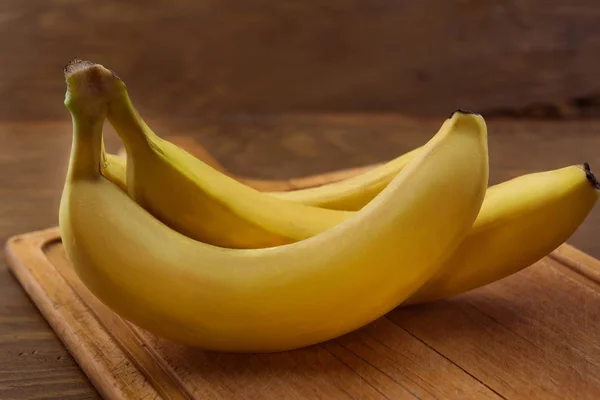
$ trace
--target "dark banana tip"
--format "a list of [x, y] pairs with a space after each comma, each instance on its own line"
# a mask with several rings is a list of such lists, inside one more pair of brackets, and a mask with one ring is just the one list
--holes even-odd
[[591, 184], [597, 189], [600, 189], [600, 183], [591, 170], [589, 163], [585, 162], [584, 164], [583, 162], [583, 168], [586, 174], [586, 177]]
[[449, 118], [451, 118], [457, 113], [466, 114], [479, 115], [481, 114], [472, 111], [461, 109], [456, 109], [450, 114]]
[[[63, 70], [66, 79], [67, 78], [76, 72], [99, 65], [99, 64], [88, 61], [75, 58], [66, 65]], [[117, 79], [121, 81], [121, 79], [116, 75], [114, 71], [109, 70], [112, 75]]]
[[75, 58], [75, 59], [71, 60], [64, 68], [63, 70], [66, 78], [67, 78], [77, 71], [83, 70], [92, 67], [96, 64], [89, 61], [86, 61]]

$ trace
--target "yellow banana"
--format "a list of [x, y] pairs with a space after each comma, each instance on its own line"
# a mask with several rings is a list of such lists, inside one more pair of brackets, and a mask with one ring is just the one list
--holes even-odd
[[483, 286], [511, 275], [541, 259], [567, 240], [586, 218], [598, 200], [600, 185], [587, 164], [582, 164], [526, 175], [493, 186], [488, 189], [480, 212], [469, 234], [435, 275], [405, 303], [420, 303], [448, 297]]
[[376, 198], [358, 212], [327, 231], [296, 243], [264, 249], [226, 249], [195, 241], [160, 222], [100, 174], [102, 126], [109, 107], [97, 94], [105, 89], [103, 81], [107, 78], [87, 62], [74, 62], [66, 68], [67, 91], [65, 104], [72, 114], [74, 136], [70, 161], [60, 206], [59, 223], [65, 249], [80, 279], [101, 301], [128, 320], [158, 335], [186, 344], [219, 351], [254, 352], [287, 350], [321, 342], [354, 330], [385, 314], [417, 290], [439, 267], [470, 229], [482, 203], [488, 180], [487, 136], [480, 116], [460, 113], [454, 129], [445, 129], [436, 134]]
[[[294, 190], [265, 192], [275, 197], [297, 203], [334, 210], [347, 211], [357, 211], [375, 197], [408, 162], [421, 148], [417, 148], [383, 164], [358, 175], [335, 182], [309, 188], [305, 188]], [[103, 152], [102, 173], [113, 183], [126, 190], [126, 157]], [[446, 119], [445, 123], [451, 121]]]
[[[127, 190], [131, 198], [167, 225], [193, 239], [224, 247], [235, 248], [260, 248], [282, 245], [313, 236], [339, 223], [348, 216], [351, 212], [336, 212], [316, 207], [311, 207], [279, 199], [252, 188], [218, 171], [169, 142], [158, 138], [138, 115], [132, 107], [123, 85], [121, 91], [116, 93], [111, 100], [108, 118], [124, 142], [127, 152]], [[103, 165], [103, 173], [116, 183], [123, 182], [117, 177], [122, 173], [112, 157], [107, 156]]]
[[[367, 166], [343, 169], [312, 175], [300, 176], [287, 179], [268, 179], [252, 178], [233, 174], [225, 170], [211, 155], [201, 148], [194, 151], [193, 155], [216, 170], [234, 178], [244, 184], [263, 192], [273, 192], [275, 193], [320, 186], [331, 183], [341, 181], [358, 175], [375, 168], [378, 164], [367, 165]], [[126, 158], [125, 149], [122, 149], [116, 154], [107, 153], [103, 151], [105, 163], [102, 166], [102, 173], [114, 183], [126, 191]], [[177, 137], [177, 142], [181, 142], [183, 137]], [[186, 150], [186, 144], [182, 147]]]
[[120, 156], [111, 154], [106, 152], [103, 139], [101, 145], [101, 156], [100, 167], [102, 172], [112, 183], [116, 185], [122, 190], [127, 193], [126, 176], [126, 160]]
[[[320, 186], [290, 191], [268, 193], [278, 198], [302, 204], [335, 210], [350, 211], [357, 211], [363, 207], [383, 189], [418, 152], [421, 148], [417, 148], [369, 171], [350, 178]], [[450, 123], [449, 119], [444, 123]]]

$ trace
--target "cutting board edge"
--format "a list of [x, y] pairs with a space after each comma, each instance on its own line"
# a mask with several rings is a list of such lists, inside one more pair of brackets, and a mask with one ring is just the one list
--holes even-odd
[[[28, 238], [35, 240], [36, 246], [40, 251], [33, 254], [37, 261], [48, 265], [49, 261], [44, 255], [43, 249], [50, 244], [60, 240], [60, 231], [57, 226], [25, 233], [10, 237], [5, 244], [5, 256], [9, 269], [23, 288], [44, 318], [67, 349], [93, 385], [103, 398], [111, 400], [124, 399], [127, 395], [122, 389], [113, 384], [116, 380], [110, 381], [101, 377], [105, 375], [113, 375], [116, 370], [102, 362], [105, 358], [96, 358], [88, 343], [72, 325], [61, 321], [63, 309], [58, 310], [52, 306], [53, 301], [49, 299], [48, 293], [42, 288], [38, 279], [32, 276], [28, 268], [22, 260], [29, 253], [24, 253], [21, 248], [21, 243], [26, 243]], [[92, 328], [89, 324], [86, 329], [91, 330], [100, 334], [104, 333], [115, 351], [123, 353], [123, 350], [116, 340], [106, 333], [104, 327], [96, 318]], [[124, 368], [135, 369], [140, 376], [148, 383], [142, 386], [142, 390], [147, 390], [147, 399], [160, 398], [154, 387], [134, 364], [130, 362], [129, 366], [121, 366], [119, 370]], [[77, 298], [79, 302], [78, 306], [90, 309], [74, 292], [71, 298]], [[63, 279], [63, 290], [74, 291]], [[99, 370], [104, 372], [98, 374]]]

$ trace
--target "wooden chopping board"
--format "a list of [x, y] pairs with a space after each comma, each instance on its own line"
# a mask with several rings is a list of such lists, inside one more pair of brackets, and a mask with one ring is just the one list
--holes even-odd
[[105, 399], [462, 399], [597, 399], [600, 392], [600, 262], [566, 244], [545, 259], [508, 278], [450, 300], [396, 309], [368, 326], [335, 340], [300, 350], [273, 354], [241, 355], [212, 353], [184, 347], [156, 337], [123, 320], [98, 301], [78, 279], [65, 255], [57, 227], [14, 237], [7, 243], [7, 257], [13, 273]]

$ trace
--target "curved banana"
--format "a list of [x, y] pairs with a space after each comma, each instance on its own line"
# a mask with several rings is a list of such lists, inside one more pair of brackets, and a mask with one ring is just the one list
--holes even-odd
[[288, 245], [263, 249], [225, 249], [192, 240], [161, 223], [99, 173], [103, 120], [108, 111], [107, 104], [91, 94], [102, 90], [102, 74], [83, 74], [82, 69], [95, 68], [77, 61], [66, 68], [67, 93], [64, 101], [72, 116], [74, 136], [69, 167], [60, 206], [59, 223], [65, 249], [80, 279], [101, 301], [128, 320], [160, 336], [186, 344], [219, 351], [256, 352], [288, 350], [321, 342], [354, 330], [385, 314], [413, 293], [440, 267], [440, 263], [459, 243], [470, 228], [482, 203], [488, 180], [487, 136], [480, 116], [461, 113], [456, 122], [461, 128], [442, 131], [431, 139], [401, 173], [370, 203], [347, 220], [316, 236]]
[[587, 164], [570, 166], [550, 171], [528, 174], [493, 186], [488, 189], [478, 217], [468, 235], [434, 276], [411, 297], [404, 304], [427, 302], [453, 296], [488, 284], [506, 277], [538, 261], [566, 241], [576, 230], [591, 211], [598, 200], [600, 185]]
[[126, 160], [119, 156], [106, 152], [103, 139], [101, 145], [101, 155], [100, 164], [101, 172], [114, 184], [126, 193], [128, 192], [126, 181]]
[[[252, 178], [233, 174], [222, 167], [204, 150], [200, 155], [192, 154], [202, 161], [219, 171], [234, 178], [242, 183], [262, 192], [270, 192], [277, 193], [321, 186], [354, 177], [373, 169], [381, 164], [373, 164], [362, 167], [358, 167], [338, 170], [312, 175], [301, 176], [288, 179], [268, 179]], [[103, 157], [102, 174], [115, 184], [127, 192], [126, 185], [126, 158], [125, 149], [121, 149], [117, 154], [108, 153], [103, 150]]]
[[[399, 156], [392, 160], [351, 177], [322, 185], [313, 187], [282, 191], [267, 191], [266, 193], [278, 198], [300, 204], [334, 210], [345, 211], [357, 211], [375, 197], [412, 158], [416, 155], [420, 148], [416, 148]], [[118, 186], [126, 190], [126, 158], [103, 151], [102, 174]], [[449, 123], [449, 119], [443, 123]]]
[[[362, 174], [339, 181], [315, 187], [289, 191], [269, 192], [269, 194], [278, 198], [306, 205], [341, 211], [358, 211], [377, 195], [407, 164], [421, 149], [417, 148]], [[452, 120], [446, 120], [444, 124], [450, 123]]]
[[[279, 199], [245, 185], [235, 179], [220, 172], [175, 145], [156, 136], [136, 112], [131, 103], [124, 85], [107, 70], [100, 66], [94, 66], [105, 78], [104, 83], [106, 92], [113, 91], [103, 99], [109, 102], [109, 120], [124, 143], [127, 153], [127, 189], [129, 196], [154, 216], [172, 228], [193, 239], [228, 248], [263, 248], [287, 244], [313, 236], [343, 221], [351, 213], [340, 211], [333, 213], [329, 210], [308, 206]], [[111, 157], [105, 157], [103, 172], [114, 182], [118, 182], [118, 166]], [[82, 73], [90, 74], [92, 70], [88, 69]]]
[[[310, 206], [342, 211], [357, 211], [375, 197], [406, 165], [417, 153], [421, 148], [417, 148], [381, 165], [359, 174], [348, 178], [318, 186], [293, 190], [265, 192], [275, 197], [289, 201]], [[126, 157], [104, 152], [102, 168], [102, 173], [112, 182], [126, 191]]]
[[[130, 197], [157, 218], [172, 228], [194, 239], [215, 245], [232, 248], [262, 248], [287, 244], [311, 237], [340, 223], [351, 216], [351, 212], [330, 210], [305, 205], [280, 199], [247, 186], [215, 169], [171, 143], [160, 138], [148, 127], [132, 105], [124, 83], [101, 65], [93, 65], [81, 71], [87, 79], [97, 74], [102, 77], [97, 97], [109, 103], [108, 119], [124, 143], [127, 153], [127, 189]], [[463, 129], [486, 130], [482, 117], [456, 111], [442, 126], [439, 132]], [[110, 163], [103, 163], [104, 169], [110, 171]]]

